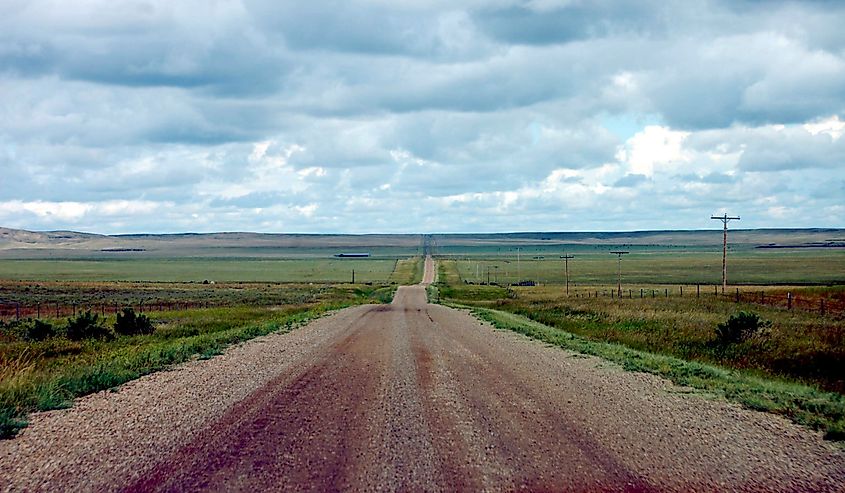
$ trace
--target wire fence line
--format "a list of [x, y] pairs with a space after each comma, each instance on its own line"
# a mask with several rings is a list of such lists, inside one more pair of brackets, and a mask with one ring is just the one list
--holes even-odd
[[[722, 295], [719, 285], [682, 285], [669, 287], [623, 288], [621, 299], [692, 298], [714, 298], [727, 302], [755, 304], [791, 310], [795, 309], [824, 315], [841, 316], [845, 315], [845, 297], [839, 298], [822, 297], [790, 292], [769, 292], [751, 287], [736, 287]], [[0, 320], [7, 321], [11, 320], [72, 317], [87, 311], [105, 316], [118, 313], [124, 308], [132, 308], [140, 313], [151, 312], [162, 312], [214, 307], [231, 306], [231, 303], [143, 299], [132, 303], [122, 302], [100, 302], [82, 301], [75, 303], [50, 302], [38, 303], [23, 303], [12, 300], [0, 300]], [[610, 300], [620, 298], [617, 286], [597, 288], [581, 286], [572, 287], [571, 298], [605, 298]]]
[[39, 319], [46, 318], [53, 318], [74, 317], [81, 313], [88, 311], [106, 316], [118, 313], [125, 308], [131, 308], [140, 313], [173, 311], [224, 306], [230, 306], [226, 304], [190, 301], [140, 300], [135, 303], [94, 303], [88, 302], [70, 303], [50, 302], [30, 304], [25, 304], [8, 300], [0, 300], [0, 320], [6, 321], [33, 318]]
[[[725, 302], [741, 303], [762, 305], [790, 310], [794, 309], [812, 312], [817, 312], [821, 315], [845, 315], [845, 299], [815, 296], [790, 292], [774, 293], [752, 288], [734, 288], [724, 293], [720, 292], [718, 285], [713, 286], [713, 290], [707, 289], [712, 286], [695, 285], [689, 286], [654, 288], [623, 288], [621, 295], [622, 299], [682, 298], [715, 298]], [[617, 288], [611, 288], [593, 289], [580, 287], [574, 289], [570, 297], [581, 298], [599, 298], [618, 299], [620, 296]]]

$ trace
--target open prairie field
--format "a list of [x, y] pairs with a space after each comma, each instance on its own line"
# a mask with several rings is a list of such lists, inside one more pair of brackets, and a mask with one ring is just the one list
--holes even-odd
[[[521, 247], [518, 260], [515, 248], [508, 248], [501, 252], [473, 252], [469, 249], [463, 254], [445, 256], [457, 260], [461, 279], [474, 283], [487, 282], [488, 270], [491, 283], [508, 284], [524, 280], [554, 284], [565, 283], [565, 266], [561, 255], [573, 255], [569, 261], [570, 281], [575, 285], [614, 284], [617, 280], [618, 258], [611, 251], [630, 251], [622, 257], [622, 281], [631, 284], [721, 284], [721, 246], [710, 247], [626, 246], [607, 246], [603, 245], [571, 246], [564, 247]], [[775, 248], [733, 247], [728, 254], [728, 279], [731, 284], [769, 285], [774, 284], [845, 284], [845, 249], [804, 248], [788, 249]]]
[[0, 279], [27, 281], [144, 281], [167, 282], [201, 282], [205, 280], [219, 282], [351, 282], [353, 270], [357, 282], [387, 282], [395, 269], [398, 259], [340, 259], [328, 258], [294, 259], [224, 258], [216, 259], [183, 257], [179, 258], [139, 258], [118, 260], [99, 258], [95, 259], [27, 260], [0, 260]]

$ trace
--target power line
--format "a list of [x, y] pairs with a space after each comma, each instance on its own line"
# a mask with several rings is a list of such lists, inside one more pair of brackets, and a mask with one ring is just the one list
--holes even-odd
[[725, 294], [727, 283], [726, 254], [727, 254], [727, 238], [728, 222], [731, 220], [740, 220], [740, 216], [733, 217], [729, 217], [725, 212], [723, 216], [711, 216], [711, 219], [722, 221], [724, 226], [723, 233], [723, 248], [722, 271], [722, 294]]

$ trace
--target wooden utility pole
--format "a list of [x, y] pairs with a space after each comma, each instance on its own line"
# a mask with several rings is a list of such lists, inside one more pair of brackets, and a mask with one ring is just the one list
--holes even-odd
[[573, 259], [575, 257], [572, 255], [565, 254], [559, 257], [565, 260], [565, 266], [566, 288], [566, 292], [567, 296], [569, 295], [570, 277], [568, 266], [568, 263], [569, 259]]
[[719, 220], [723, 222], [723, 248], [722, 271], [722, 294], [725, 294], [727, 284], [726, 265], [727, 241], [728, 222], [731, 220], [740, 220], [740, 216], [733, 217], [729, 217], [726, 213], [722, 216], [711, 216], [711, 219]]
[[622, 296], [621, 279], [621, 263], [622, 255], [630, 253], [629, 251], [611, 251], [610, 253], [618, 255], [618, 295], [621, 299]]

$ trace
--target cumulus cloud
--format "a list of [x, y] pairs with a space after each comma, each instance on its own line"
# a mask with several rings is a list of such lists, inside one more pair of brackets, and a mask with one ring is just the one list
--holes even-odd
[[624, 2], [568, 0], [423, 1], [277, 2], [262, 0], [108, 2], [92, 0], [70, 4], [45, 0], [10, 0], [0, 10], [0, 224], [33, 229], [81, 229], [99, 232], [247, 230], [317, 232], [466, 231], [712, 227], [707, 218], [717, 208], [743, 215], [743, 226], [845, 226], [845, 30], [845, 6], [835, 2]]

